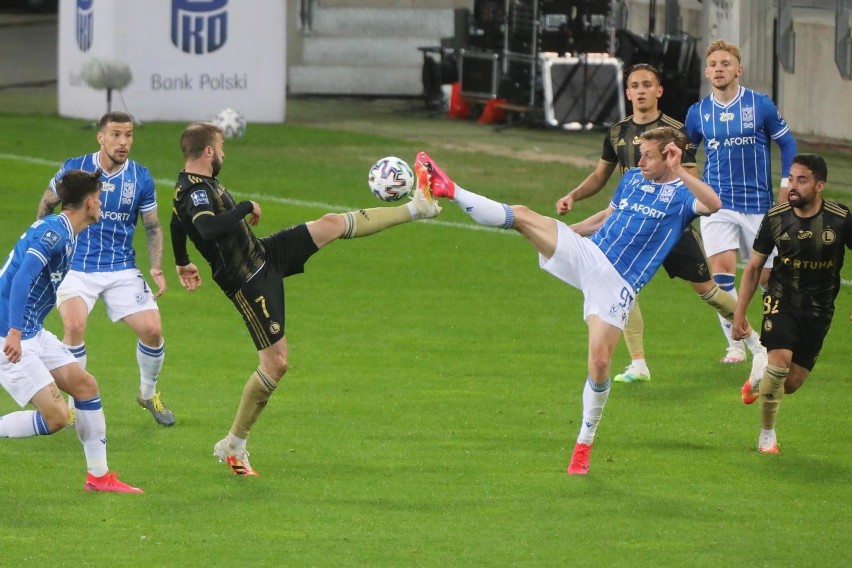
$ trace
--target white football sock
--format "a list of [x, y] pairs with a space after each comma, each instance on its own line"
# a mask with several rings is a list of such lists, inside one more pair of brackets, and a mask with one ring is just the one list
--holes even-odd
[[596, 431], [602, 415], [603, 410], [609, 395], [611, 382], [609, 378], [604, 385], [597, 385], [589, 375], [585, 384], [583, 394], [583, 422], [576, 442], [592, 445]]
[[147, 400], [153, 398], [156, 393], [156, 385], [164, 360], [164, 341], [160, 346], [155, 348], [149, 347], [138, 341], [136, 354], [140, 372], [140, 395], [142, 399]]
[[26, 438], [41, 435], [49, 435], [50, 431], [40, 412], [29, 410], [27, 411], [17, 411], [0, 417], [0, 438]]
[[83, 446], [87, 464], [87, 472], [99, 478], [108, 472], [106, 445], [106, 434], [105, 419], [100, 396], [98, 395], [90, 399], [75, 402], [75, 428], [79, 439]]
[[471, 216], [473, 220], [482, 225], [508, 229], [513, 227], [514, 215], [510, 206], [497, 202], [485, 197], [466, 190], [456, 185], [454, 200], [461, 209]]

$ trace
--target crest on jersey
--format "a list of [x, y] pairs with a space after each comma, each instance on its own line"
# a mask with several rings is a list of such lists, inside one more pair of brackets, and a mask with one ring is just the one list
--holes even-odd
[[202, 190], [197, 190], [190, 195], [191, 200], [194, 206], [209, 205], [209, 199], [206, 191]]
[[52, 230], [48, 229], [43, 234], [40, 239], [41, 242], [45, 244], [49, 249], [56, 245], [60, 238], [60, 235], [56, 232]]
[[837, 240], [837, 236], [834, 230], [830, 228], [823, 230], [821, 236], [821, 240], [824, 244], [828, 245], [832, 244]]
[[122, 183], [121, 200], [121, 205], [132, 205], [135, 194], [135, 182], [130, 181], [126, 181]]
[[75, 34], [78, 47], [82, 52], [86, 52], [91, 48], [93, 41], [93, 6], [94, 0], [77, 0], [76, 5]]
[[676, 189], [674, 185], [664, 184], [661, 189], [658, 198], [659, 201], [670, 202], [675, 193]]
[[189, 54], [201, 55], [214, 52], [222, 47], [227, 42], [228, 23], [227, 0], [172, 0], [171, 11], [171, 42], [182, 51]]
[[741, 120], [744, 122], [754, 122], [754, 107], [743, 107], [741, 111]]

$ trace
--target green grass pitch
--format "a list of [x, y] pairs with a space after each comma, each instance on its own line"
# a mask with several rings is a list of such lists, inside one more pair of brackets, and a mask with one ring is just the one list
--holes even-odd
[[[245, 381], [256, 365], [256, 353], [239, 317], [196, 254], [205, 285], [193, 295], [179, 288], [166, 232], [167, 293], [160, 299], [167, 353], [159, 387], [178, 418], [174, 428], [160, 429], [134, 401], [138, 382], [132, 332], [109, 322], [99, 306], [88, 322], [89, 369], [99, 380], [107, 417], [110, 468], [146, 491], [143, 496], [84, 493], [85, 462], [74, 432], [24, 440], [0, 440], [0, 566], [46, 565], [123, 566], [840, 566], [848, 562], [852, 466], [848, 401], [852, 290], [845, 284], [822, 357], [806, 385], [782, 404], [778, 426], [782, 455], [757, 454], [758, 408], [741, 405], [738, 393], [749, 367], [720, 365], [723, 342], [715, 314], [682, 282], [659, 273], [641, 294], [652, 383], [613, 386], [586, 477], [568, 477], [565, 468], [579, 428], [586, 350], [581, 294], [539, 270], [533, 249], [515, 234], [480, 230], [450, 202], [438, 220], [409, 224], [370, 238], [334, 243], [310, 260], [305, 274], [287, 279], [287, 329], [291, 367], [251, 436], [249, 448], [261, 478], [237, 478], [211, 456], [213, 444], [227, 433]], [[227, 142], [221, 181], [239, 197], [256, 199], [263, 207], [259, 235], [345, 209], [380, 206], [365, 186], [368, 167], [384, 154], [410, 158], [424, 148], [464, 187], [550, 214], [554, 201], [591, 171], [559, 160], [527, 158], [522, 148], [556, 147], [594, 164], [602, 135], [514, 131], [497, 134], [476, 124], [394, 115], [372, 128], [330, 128], [297, 118], [282, 125], [250, 125], [245, 139]], [[34, 216], [40, 195], [63, 158], [97, 149], [94, 134], [72, 119], [0, 114], [0, 254], [6, 254]], [[169, 225], [172, 181], [183, 164], [177, 141], [184, 125], [152, 123], [137, 129], [132, 157], [149, 167], [157, 181], [161, 223]], [[830, 196], [850, 204], [849, 180], [832, 172], [849, 170], [849, 154], [829, 154]], [[575, 220], [604, 207], [612, 189], [577, 207]], [[622, 343], [615, 354], [614, 374], [629, 362]], [[136, 242], [143, 271], [148, 261], [141, 229]], [[17, 409], [9, 396], [1, 393], [0, 415]], [[46, 326], [61, 337], [61, 322], [53, 312]], [[750, 320], [760, 321], [757, 302]]]

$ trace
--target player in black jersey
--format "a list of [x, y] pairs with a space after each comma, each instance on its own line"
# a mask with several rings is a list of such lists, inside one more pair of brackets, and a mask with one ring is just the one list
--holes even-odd
[[283, 278], [303, 272], [305, 263], [318, 250], [337, 239], [364, 237], [401, 223], [437, 216], [440, 209], [428, 190], [416, 189], [410, 202], [398, 207], [380, 207], [339, 214], [326, 214], [321, 218], [258, 239], [248, 225], [258, 225], [262, 211], [258, 203], [251, 201], [236, 202], [216, 178], [224, 160], [222, 131], [210, 123], [195, 123], [186, 128], [180, 140], [186, 166], [179, 175], [174, 196], [171, 234], [178, 275], [183, 288], [193, 292], [201, 283], [200, 273], [187, 254], [187, 236], [211, 266], [213, 278], [241, 314], [258, 351], [259, 365], [246, 384], [235, 419], [228, 435], [214, 446], [214, 455], [229, 465], [237, 475], [258, 475], [249, 463], [246, 442], [249, 433], [287, 369], [288, 353], [285, 335], [284, 296]]
[[769, 277], [768, 290], [763, 298], [763, 318], [761, 340], [768, 350], [768, 363], [764, 376], [758, 381], [747, 380], [742, 389], [742, 400], [748, 405], [760, 397], [761, 423], [758, 450], [764, 453], [778, 453], [775, 426], [776, 418], [783, 395], [793, 393], [804, 383], [815, 364], [830, 326], [840, 285], [840, 275], [846, 248], [852, 249], [852, 217], [846, 205], [823, 199], [822, 195], [827, 179], [827, 168], [823, 158], [813, 154], [799, 154], [793, 158], [789, 174], [789, 201], [771, 208], [763, 219], [754, 243], [752, 256], [743, 273], [734, 319], [734, 337], [742, 336], [746, 328], [745, 315], [749, 303], [755, 293], [767, 256], [776, 248], [778, 253]]
[[[628, 168], [637, 167], [640, 156], [640, 137], [643, 132], [662, 126], [669, 126], [685, 133], [684, 124], [659, 111], [658, 101], [663, 92], [659, 70], [648, 64], [636, 64], [627, 71], [625, 96], [633, 103], [633, 113], [610, 128], [604, 140], [601, 158], [595, 170], [578, 186], [557, 202], [557, 212], [562, 216], [572, 209], [574, 203], [598, 193], [602, 189], [618, 166], [622, 175]], [[677, 277], [689, 282], [698, 295], [718, 312], [723, 328], [730, 328], [736, 301], [732, 295], [724, 291], [714, 282], [696, 230], [690, 226], [685, 229], [681, 237], [662, 265], [671, 278]], [[645, 357], [643, 339], [644, 327], [638, 299], [629, 317], [624, 336], [632, 361], [624, 372], [612, 378], [616, 382], [650, 381], [650, 373]], [[752, 333], [745, 342], [754, 355], [752, 371], [757, 380], [762, 375], [766, 360], [766, 350], [760, 345], [757, 333]], [[696, 175], [695, 147], [689, 144], [683, 153], [681, 163], [691, 174]], [[741, 362], [742, 358], [726, 358], [722, 362]]]

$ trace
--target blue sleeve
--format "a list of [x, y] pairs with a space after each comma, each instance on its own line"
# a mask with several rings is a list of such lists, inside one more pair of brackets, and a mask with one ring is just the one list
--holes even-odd
[[149, 212], [157, 208], [155, 184], [147, 168], [140, 167], [140, 174], [138, 180], [141, 185], [140, 211], [145, 212]]
[[781, 151], [781, 179], [785, 178], [789, 175], [789, 171], [792, 164], [793, 159], [797, 153], [797, 143], [794, 137], [788, 130], [785, 134], [775, 140]]
[[61, 180], [67, 170], [74, 169], [71, 165], [73, 159], [69, 159], [64, 162], [62, 166], [51, 179], [49, 183], [49, 187], [56, 193], [56, 186]]
[[785, 120], [778, 110], [776, 106], [768, 96], [764, 95], [759, 97], [758, 102], [764, 129], [771, 139], [777, 143], [781, 151], [781, 178], [787, 178], [793, 158], [797, 152], [797, 146], [796, 141], [790, 130]]
[[28, 252], [25, 255], [11, 283], [9, 302], [9, 327], [21, 330], [24, 328], [25, 313], [30, 293], [38, 276], [45, 266], [41, 258]]
[[697, 148], [703, 140], [703, 136], [700, 129], [700, 112], [699, 103], [694, 103], [688, 110], [684, 125], [686, 134], [691, 143]]

